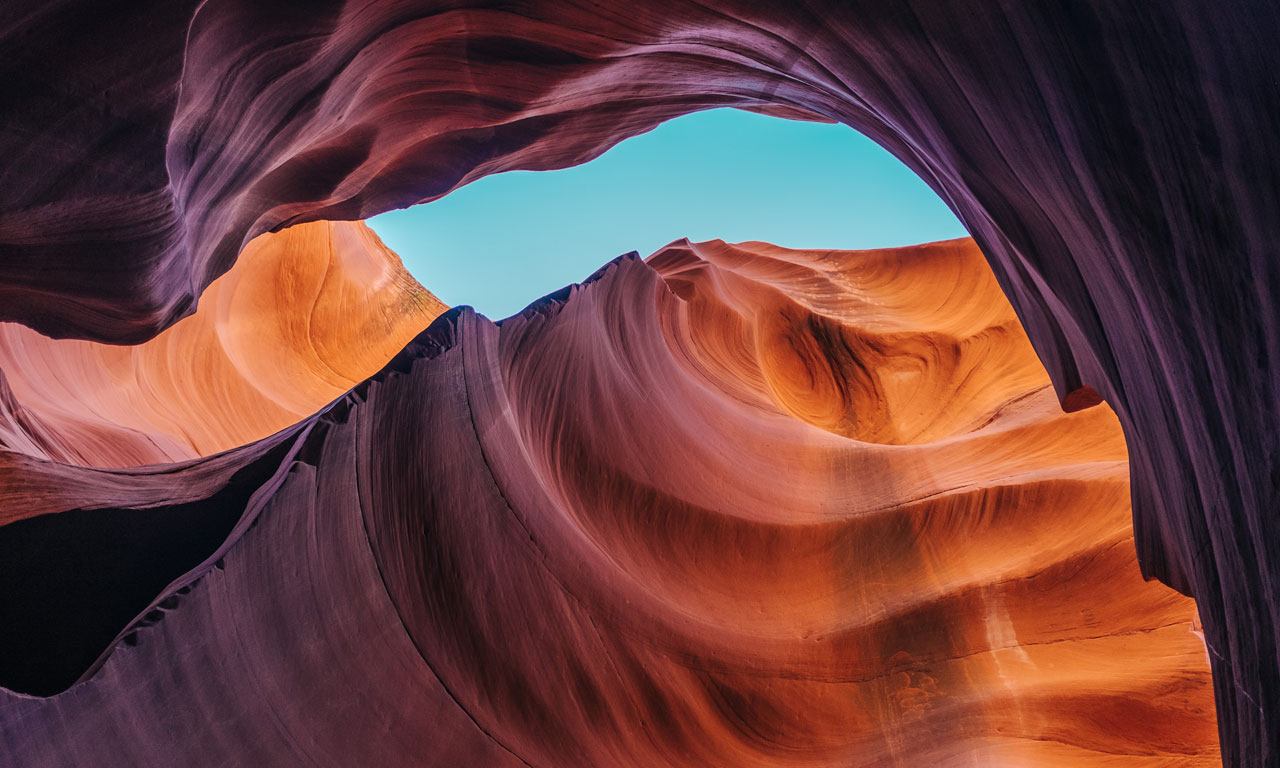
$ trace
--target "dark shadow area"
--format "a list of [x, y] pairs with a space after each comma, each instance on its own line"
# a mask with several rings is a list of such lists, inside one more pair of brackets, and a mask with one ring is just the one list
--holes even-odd
[[[214, 554], [239, 520], [253, 493], [271, 478], [291, 445], [287, 440], [233, 475], [217, 493], [197, 502], [143, 509], [115, 508], [69, 511], [30, 518], [0, 527], [0, 685], [29, 695], [50, 696], [71, 687], [108, 647], [112, 640], [172, 582]], [[161, 619], [165, 609], [177, 606], [177, 595], [142, 618], [148, 625]], [[126, 636], [125, 643], [137, 643], [137, 637]]]

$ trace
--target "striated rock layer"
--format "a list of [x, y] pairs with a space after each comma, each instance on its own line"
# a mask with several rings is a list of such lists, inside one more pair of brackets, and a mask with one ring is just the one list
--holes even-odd
[[1262, 0], [1038, 3], [853, 0], [636, 0], [600, 2], [449, 0], [144, 0], [107, 7], [96, 0], [12, 0], [0, 8], [0, 315], [49, 334], [119, 342], [145, 340], [193, 309], [193, 300], [255, 235], [298, 221], [359, 218], [436, 196], [489, 172], [570, 165], [674, 115], [720, 104], [843, 121], [864, 131], [917, 171], [956, 210], [989, 259], [1064, 402], [1071, 408], [1103, 397], [1115, 410], [1128, 436], [1137, 548], [1144, 572], [1198, 598], [1212, 660], [1227, 763], [1280, 766], [1280, 515], [1280, 333], [1277, 328], [1280, 171], [1266, 140], [1280, 133], [1279, 69], [1280, 5]]
[[0, 448], [73, 464], [114, 467], [168, 462], [208, 455], [252, 442], [301, 421], [375, 372], [446, 307], [412, 278], [394, 255], [364, 223], [317, 222], [258, 237], [245, 249], [234, 269], [206, 289], [200, 310], [143, 345], [124, 347], [74, 340], [54, 341], [18, 324], [0, 324]]
[[1134, 555], [1123, 434], [1106, 405], [1066, 414], [976, 245], [966, 240], [889, 251], [804, 253], [763, 244], [675, 243], [643, 262], [630, 255], [497, 325], [463, 307], [441, 316], [377, 374], [313, 417], [255, 444], [181, 465], [102, 471], [20, 457], [29, 517], [0, 528], [0, 684], [42, 697], [0, 692], [0, 763], [19, 765], [959, 766], [964, 765], [1208, 766], [1219, 762], [1208, 659], [1190, 599], [1142, 577]]

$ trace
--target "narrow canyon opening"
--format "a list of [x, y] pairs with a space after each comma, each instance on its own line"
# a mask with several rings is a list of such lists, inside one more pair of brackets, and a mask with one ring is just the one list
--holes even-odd
[[788, 119], [735, 109], [715, 109], [676, 117], [647, 132], [624, 140], [588, 162], [553, 171], [508, 171], [483, 177], [432, 202], [381, 214], [366, 221], [418, 281], [450, 306], [469, 305], [495, 321], [514, 314], [538, 298], [584, 278], [614, 256], [633, 251], [645, 258], [676, 239], [765, 242], [800, 249], [862, 249], [906, 246], [967, 236], [965, 229], [939, 197], [913, 171], [875, 142], [846, 125]]
[[[135, 648], [202, 580], [173, 581], [213, 556], [269, 478], [352, 471], [375, 490], [356, 507], [390, 599], [416, 646], [456, 668], [448, 685], [487, 681], [471, 693], [523, 739], [519, 712], [532, 705], [574, 719], [621, 707], [587, 662], [570, 702], [530, 690], [519, 665], [487, 667], [522, 651], [449, 595], [453, 560], [474, 547], [474, 521], [496, 538], [481, 543], [515, 562], [525, 542], [508, 540], [505, 506], [538, 548], [554, 546], [612, 580], [662, 632], [691, 633], [682, 652], [728, 664], [766, 664], [765, 676], [792, 681], [778, 690], [761, 689], [751, 675], [699, 683], [781, 742], [821, 760], [880, 741], [889, 750], [913, 727], [945, 728], [957, 706], [995, 731], [1049, 717], [1062, 753], [1139, 749], [1211, 762], [1215, 752], [1208, 670], [1190, 599], [1141, 578], [1134, 554], [1124, 438], [1105, 404], [1067, 415], [985, 259], [940, 200], [907, 168], [850, 128], [732, 112], [691, 116], [624, 143], [594, 162], [553, 174], [494, 175], [431, 203], [365, 223], [319, 221], [261, 235], [207, 291], [196, 314], [136, 348], [47, 339], [19, 325], [0, 328], [0, 360], [34, 456], [96, 468], [207, 457], [322, 418], [329, 425], [286, 462], [287, 441], [251, 459], [201, 502], [69, 510], [0, 526], [0, 582], [23, 586], [4, 590], [1, 685], [29, 694], [56, 695], [81, 677], [114, 639]], [[421, 422], [413, 437], [336, 466], [324, 447], [355, 413], [422, 376], [435, 383], [396, 406], [394, 429]], [[401, 484], [425, 440], [476, 452], [465, 503]], [[686, 694], [654, 690], [642, 718], [707, 717]], [[500, 328], [465, 310], [441, 315], [454, 296], [497, 286], [484, 300]], [[468, 571], [484, 596], [524, 589], [504, 568]], [[597, 269], [603, 235], [653, 248], [650, 257], [622, 256]], [[654, 657], [632, 673], [642, 687], [682, 670]], [[461, 262], [468, 278], [437, 299], [432, 273]], [[451, 407], [490, 427], [483, 431], [440, 419]], [[771, 747], [740, 744], [708, 724], [708, 738], [765, 755]], [[722, 179], [718, 175], [766, 156], [773, 166]], [[668, 240], [690, 224], [725, 238]], [[1150, 716], [1134, 720], [1119, 713], [1154, 696]], [[472, 509], [462, 527], [441, 498]], [[559, 585], [589, 604], [597, 587]], [[889, 706], [878, 725], [858, 725], [875, 706]], [[597, 418], [584, 420], [575, 403], [596, 403]], [[699, 616], [695, 629], [677, 629], [680, 616]], [[788, 156], [783, 127], [800, 131]], [[546, 283], [517, 273], [528, 262]], [[763, 663], [775, 644], [792, 650]]]

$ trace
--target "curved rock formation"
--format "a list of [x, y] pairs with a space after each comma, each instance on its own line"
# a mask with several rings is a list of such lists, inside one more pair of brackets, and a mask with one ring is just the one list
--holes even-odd
[[1231, 765], [1280, 765], [1280, 518], [1274, 512], [1280, 492], [1280, 335], [1277, 324], [1280, 170], [1264, 141], [1279, 132], [1280, 6], [1263, 0], [974, 4], [971, 0], [812, 0], [802, 3], [672, 0], [592, 3], [441, 1], [141, 0], [109, 9], [92, 0], [14, 1], [0, 8], [0, 315], [46, 333], [119, 342], [145, 340], [193, 309], [194, 295], [227, 269], [253, 235], [316, 218], [355, 219], [436, 196], [489, 172], [570, 165], [671, 116], [711, 106], [741, 106], [842, 121], [869, 134], [917, 171], [957, 212], [986, 254], [1066, 406], [1106, 399], [1129, 438], [1136, 546], [1144, 572], [1197, 597], [1214, 666], [1224, 758]]
[[363, 223], [317, 222], [258, 237], [247, 247], [234, 268], [206, 289], [200, 310], [143, 345], [126, 347], [71, 340], [55, 341], [17, 324], [0, 324], [0, 385], [10, 388], [0, 406], [0, 447], [38, 457], [87, 466], [115, 467], [162, 463], [208, 455], [258, 440], [304, 419], [373, 373], [446, 308], [405, 271], [398, 257]]
[[[1105, 405], [1065, 415], [1016, 318], [971, 240], [879, 252], [800, 252], [762, 244], [676, 243], [643, 262], [630, 255], [497, 325], [464, 308], [443, 315], [379, 373], [314, 417], [257, 444], [181, 466], [107, 472], [34, 462], [25, 477], [44, 514], [0, 528], [0, 577], [5, 623], [0, 682], [49, 697], [0, 697], [0, 755], [25, 765], [184, 764], [651, 766], [1217, 765], [1211, 679], [1191, 600], [1142, 577], [1133, 554], [1123, 436]], [[132, 573], [110, 568], [172, 540], [176, 556]], [[78, 547], [87, 530], [125, 530], [137, 540]], [[101, 509], [80, 510], [84, 498], [110, 499]], [[163, 498], [170, 488], [192, 489], [189, 499]], [[195, 520], [203, 538], [177, 536]], [[237, 521], [216, 517], [227, 508], [245, 510]]]

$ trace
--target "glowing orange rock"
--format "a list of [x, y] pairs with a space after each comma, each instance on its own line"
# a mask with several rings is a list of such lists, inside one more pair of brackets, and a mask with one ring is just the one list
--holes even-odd
[[[380, 370], [315, 415], [265, 439], [217, 456], [163, 467], [94, 470], [0, 453], [0, 506], [36, 511], [0, 528], [0, 626], [22, 628], [0, 634], [0, 683], [43, 698], [0, 692], [0, 759], [17, 765], [122, 764], [290, 764], [317, 754], [333, 765], [661, 766], [1215, 766], [1219, 760], [1209, 663], [1192, 600], [1141, 575], [1134, 552], [1124, 437], [1105, 404], [1066, 414], [976, 245], [963, 240], [887, 251], [795, 251], [759, 243], [675, 243], [643, 262], [634, 254], [496, 324], [463, 307], [442, 315]], [[272, 349], [316, 349], [343, 325], [269, 314], [283, 332], [232, 335], [237, 363], [269, 392], [297, 393], [270, 371]], [[234, 300], [317, 294], [275, 288], [270, 278], [226, 294]], [[295, 376], [323, 381], [316, 358], [294, 353]]]
[[72, 463], [109, 467], [165, 462], [212, 454], [265, 437], [310, 415], [376, 371], [446, 307], [408, 274], [398, 259], [365, 224], [357, 222], [315, 222], [260, 236], [248, 245], [234, 269], [209, 286], [198, 311], [152, 340], [131, 348], [74, 340], [52, 340], [16, 323], [0, 324], [0, 367], [27, 425], [0, 423], [0, 446]]

